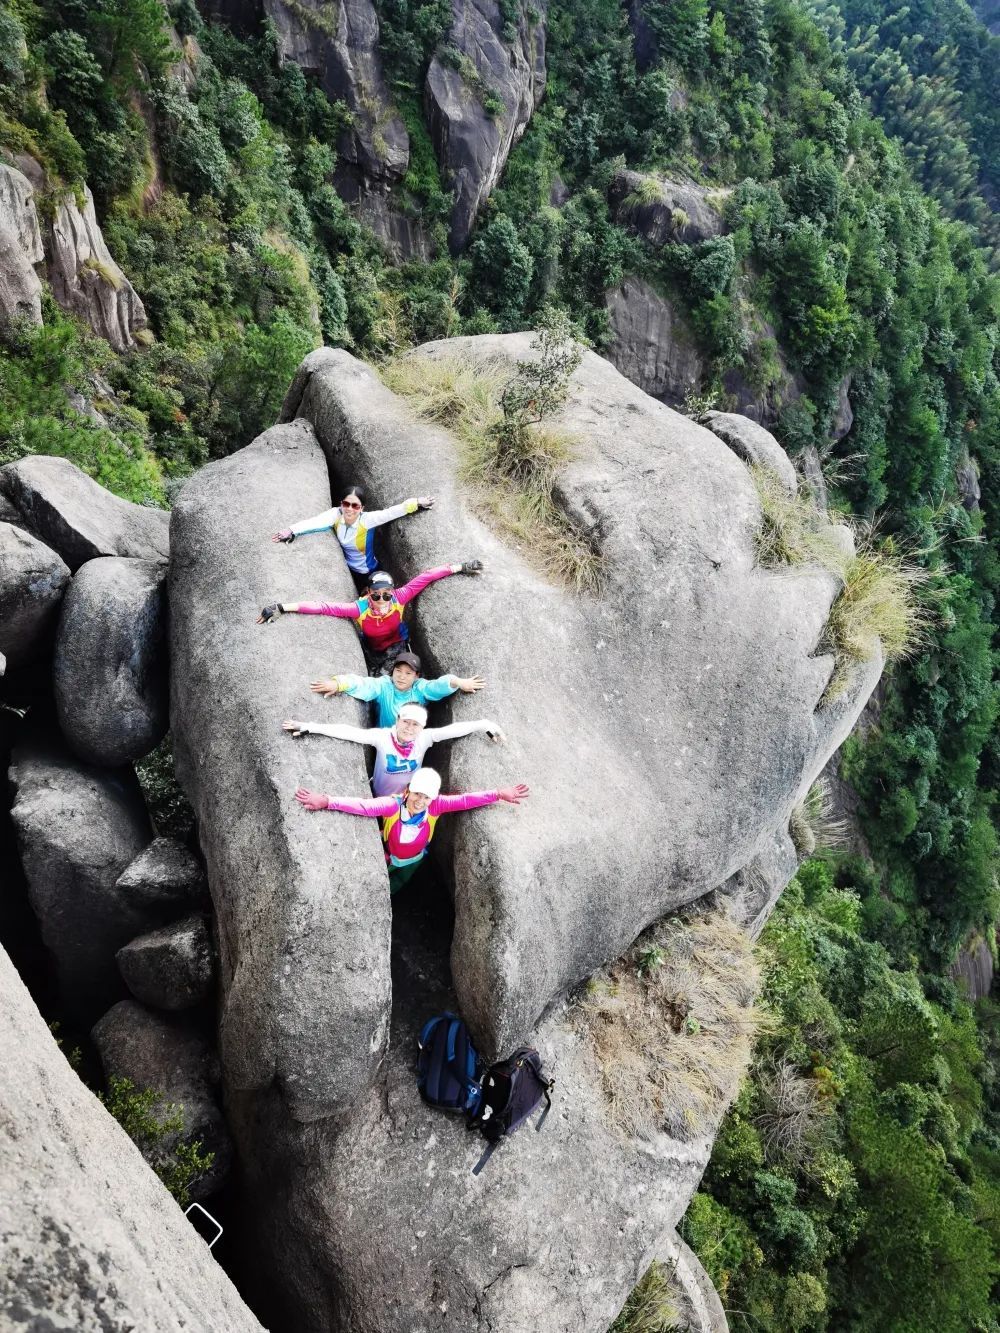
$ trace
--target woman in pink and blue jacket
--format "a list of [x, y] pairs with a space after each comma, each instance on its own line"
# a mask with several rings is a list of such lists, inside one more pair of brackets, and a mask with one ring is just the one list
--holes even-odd
[[426, 855], [438, 819], [441, 815], [475, 809], [502, 801], [518, 804], [529, 795], [529, 788], [523, 783], [504, 789], [453, 795], [440, 795], [441, 778], [434, 769], [422, 768], [414, 772], [404, 793], [376, 798], [335, 798], [303, 788], [296, 790], [296, 799], [312, 812], [327, 810], [383, 819], [382, 834], [389, 873], [390, 893], [395, 894], [409, 881]]

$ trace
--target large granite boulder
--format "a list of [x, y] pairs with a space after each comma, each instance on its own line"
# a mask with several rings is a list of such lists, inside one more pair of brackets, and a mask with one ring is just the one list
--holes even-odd
[[[395, 493], [403, 476], [416, 493], [436, 494], [439, 505], [423, 520], [386, 529], [389, 568], [412, 571], [470, 551], [482, 554], [488, 571], [475, 589], [446, 580], [421, 596], [412, 632], [428, 671], [479, 669], [489, 674], [490, 708], [509, 736], [502, 752], [456, 747], [448, 762], [452, 790], [484, 789], [521, 779], [535, 789], [524, 807], [483, 810], [446, 822], [434, 845], [455, 885], [454, 977], [463, 1012], [487, 1055], [507, 1050], [523, 1039], [549, 1001], [632, 941], [646, 924], [726, 883], [787, 827], [790, 814], [850, 728], [882, 669], [878, 656], [850, 673], [835, 701], [823, 698], [835, 661], [818, 647], [840, 582], [819, 568], [761, 569], [754, 553], [762, 509], [748, 467], [711, 432], [645, 396], [599, 357], [585, 352], [558, 424], [576, 440], [576, 456], [558, 472], [557, 505], [602, 557], [602, 591], [597, 598], [576, 597], [545, 580], [476, 518], [459, 485], [460, 449], [446, 431], [418, 423], [370, 369], [345, 352], [325, 349], [305, 359], [283, 413], [313, 423], [337, 481], [364, 474], [378, 494]], [[413, 355], [490, 366], [534, 355], [529, 334], [430, 343]]]
[[646, 393], [675, 405], [681, 404], [687, 395], [700, 389], [705, 364], [689, 328], [673, 303], [640, 278], [629, 276], [617, 287], [608, 291], [605, 297], [613, 338], [602, 353], [612, 365]]
[[96, 334], [106, 339], [115, 351], [121, 352], [134, 345], [134, 333], [147, 325], [143, 303], [111, 255], [96, 217], [93, 198], [88, 186], [84, 186], [84, 204], [81, 210], [73, 193], [66, 193], [57, 203], [51, 227], [48, 272], [54, 297], [63, 308], [85, 320]]
[[150, 910], [150, 915], [161, 915], [166, 919], [177, 916], [207, 899], [207, 886], [202, 866], [188, 848], [172, 837], [157, 837], [124, 869], [115, 886], [134, 901], [144, 903]]
[[137, 780], [130, 771], [108, 772], [84, 766], [53, 743], [30, 741], [14, 749], [9, 775], [15, 793], [11, 814], [32, 907], [39, 921], [43, 941], [53, 956], [62, 999], [83, 1021], [102, 1012], [123, 991], [115, 960], [117, 949], [152, 923], [144, 910], [115, 888], [120, 874], [152, 836]]
[[213, 1333], [260, 1333], [261, 1327], [209, 1250], [124, 1132], [71, 1069], [6, 955], [0, 950], [0, 1060], [5, 1074], [0, 1083], [0, 1302], [0, 1323], [6, 1330], [140, 1330], [144, 1333], [175, 1333], [179, 1329], [211, 1329]]
[[73, 750], [85, 761], [115, 768], [148, 754], [166, 734], [168, 722], [165, 565], [158, 562], [112, 557], [90, 560], [80, 568], [62, 605], [53, 666], [55, 700], [60, 727]]
[[60, 603], [70, 579], [70, 570], [56, 553], [29, 534], [5, 522], [0, 522], [0, 649], [11, 667], [23, 664], [38, 654], [46, 644], [57, 617]]
[[737, 413], [710, 411], [703, 416], [703, 423], [741, 459], [751, 465], [765, 467], [777, 475], [788, 492], [795, 495], [797, 487], [797, 477], [790, 459], [771, 434], [755, 422]]
[[23, 320], [38, 327], [42, 323], [41, 304], [41, 284], [34, 266], [45, 259], [34, 198], [34, 189], [29, 179], [14, 167], [0, 162], [0, 327]]
[[379, 22], [371, 0], [270, 0], [264, 0], [264, 12], [274, 25], [282, 55], [316, 76], [327, 95], [348, 105], [352, 120], [338, 146], [339, 157], [353, 166], [363, 178], [398, 179], [406, 173], [409, 157], [409, 140], [404, 122], [393, 106], [383, 70], [379, 45]]
[[[280, 728], [283, 719], [321, 706], [307, 685], [336, 667], [365, 672], [352, 627], [323, 617], [289, 616], [268, 627], [254, 624], [261, 605], [278, 600], [350, 600], [355, 594], [345, 563], [329, 536], [287, 546], [271, 543], [270, 535], [297, 518], [331, 506], [327, 462], [306, 422], [274, 428], [231, 457], [204, 467], [187, 482], [173, 508], [171, 572], [171, 717], [177, 774], [195, 809], [218, 923], [222, 993], [221, 1046], [228, 1086], [234, 1091], [278, 1087], [292, 1114], [305, 1119], [339, 1115], [367, 1088], [384, 1050], [388, 1026], [390, 905], [378, 830], [372, 821], [308, 814], [292, 797], [299, 784], [331, 792], [364, 794], [367, 783], [361, 747], [331, 745], [302, 752]], [[338, 701], [337, 715], [363, 720], [362, 706]]]
[[518, 23], [511, 41], [504, 36], [502, 15], [497, 0], [452, 0], [453, 22], [445, 49], [436, 54], [429, 65], [424, 91], [425, 112], [441, 169], [455, 197], [448, 242], [454, 254], [465, 248], [480, 209], [498, 181], [512, 147], [522, 135], [545, 90], [545, 27], [537, 12], [518, 7]]
[[621, 170], [613, 177], [607, 193], [616, 221], [633, 229], [650, 244], [657, 248], [670, 243], [693, 244], [722, 235], [726, 230], [722, 210], [729, 189], [703, 187], [691, 182], [670, 180], [629, 170]]
[[227, 1177], [232, 1161], [232, 1143], [216, 1096], [220, 1081], [218, 1060], [208, 1035], [194, 1022], [186, 1018], [154, 1014], [131, 999], [116, 1003], [94, 1026], [91, 1033], [106, 1076], [129, 1079], [138, 1090], [153, 1089], [160, 1100], [159, 1112], [169, 1106], [178, 1107], [183, 1125], [175, 1134], [174, 1141], [201, 1141], [204, 1150], [216, 1156], [209, 1170], [191, 1186], [192, 1198], [204, 1198], [218, 1190]]
[[166, 511], [134, 504], [113, 495], [64, 458], [32, 455], [0, 467], [0, 490], [17, 508], [26, 527], [61, 556], [72, 571], [95, 557], [115, 555], [143, 560], [165, 560], [168, 555], [169, 516]]
[[209, 998], [212, 990], [213, 972], [212, 944], [207, 920], [202, 914], [196, 914], [137, 937], [118, 951], [117, 958], [119, 969], [132, 994], [142, 1003], [157, 1009], [172, 1011], [189, 1008]]

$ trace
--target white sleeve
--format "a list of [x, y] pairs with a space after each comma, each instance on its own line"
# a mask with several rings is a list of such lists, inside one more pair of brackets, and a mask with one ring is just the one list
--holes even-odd
[[497, 725], [488, 718], [473, 722], [461, 722], [434, 729], [425, 729], [423, 735], [429, 746], [437, 742], [463, 737], [477, 732], [498, 731]]
[[301, 729], [304, 734], [314, 734], [364, 744], [378, 745], [380, 738], [380, 729], [376, 728], [365, 729], [346, 724], [333, 723], [329, 724], [315, 723], [304, 723]]
[[362, 519], [365, 527], [369, 530], [394, 520], [416, 512], [419, 507], [416, 498], [410, 498], [396, 505], [383, 509], [363, 512]]
[[302, 520], [290, 527], [290, 531], [296, 535], [302, 535], [324, 531], [330, 529], [341, 512], [338, 508], [332, 508], [306, 520]]

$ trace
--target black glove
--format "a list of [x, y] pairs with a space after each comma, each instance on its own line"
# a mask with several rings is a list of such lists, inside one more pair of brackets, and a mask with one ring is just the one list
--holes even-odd
[[463, 562], [460, 566], [459, 573], [465, 575], [475, 575], [480, 573], [483, 569], [483, 562], [477, 558], [469, 561]]
[[268, 623], [278, 618], [285, 611], [281, 603], [265, 606], [262, 610], [258, 623]]
[[295, 533], [290, 531], [284, 535], [279, 535], [279, 541], [288, 544], [292, 543], [295, 539]]

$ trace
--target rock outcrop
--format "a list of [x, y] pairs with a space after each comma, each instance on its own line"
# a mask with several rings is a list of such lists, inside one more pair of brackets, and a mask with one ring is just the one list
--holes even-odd
[[15, 794], [11, 814], [32, 907], [39, 921], [44, 943], [53, 955], [62, 998], [67, 1008], [83, 1019], [99, 1015], [123, 990], [114, 957], [119, 947], [152, 924], [148, 915], [115, 887], [120, 874], [152, 836], [137, 780], [130, 771], [110, 772], [83, 766], [53, 743], [34, 741], [15, 748], [9, 773]]
[[148, 323], [142, 302], [108, 250], [95, 213], [93, 197], [88, 187], [84, 186], [84, 204], [81, 211], [73, 194], [67, 194], [58, 202], [52, 225], [48, 270], [54, 297], [63, 308], [81, 317], [119, 353], [134, 345], [134, 333]]
[[29, 661], [44, 647], [55, 624], [61, 601], [70, 578], [70, 571], [58, 555], [31, 535], [8, 523], [0, 522], [0, 649], [12, 668]]
[[[177, 773], [196, 811], [218, 923], [222, 994], [221, 1049], [229, 1089], [259, 1091], [276, 1085], [294, 1116], [308, 1119], [340, 1115], [366, 1090], [384, 1050], [388, 1027], [390, 906], [378, 831], [367, 820], [341, 820], [307, 813], [292, 797], [301, 784], [332, 792], [362, 792], [367, 781], [359, 747], [329, 746], [303, 755], [281, 730], [281, 721], [318, 705], [307, 684], [335, 667], [365, 671], [353, 630], [322, 617], [290, 616], [269, 627], [254, 624], [260, 606], [276, 600], [353, 598], [354, 588], [338, 549], [302, 542], [287, 547], [270, 542], [270, 535], [297, 517], [330, 507], [327, 465], [310, 427], [305, 422], [275, 428], [233, 456], [202, 468], [182, 489], [172, 512], [171, 611], [171, 717]], [[338, 701], [338, 715], [362, 721], [362, 707]]]
[[144, 1333], [175, 1333], [180, 1328], [211, 1329], [213, 1333], [262, 1333], [260, 1326], [206, 1246], [123, 1131], [71, 1069], [6, 955], [0, 950], [0, 1060], [5, 1074], [0, 1084], [0, 1306], [0, 1323], [6, 1329], [140, 1330]]
[[748, 464], [767, 468], [778, 476], [789, 494], [795, 494], [797, 487], [797, 477], [790, 459], [771, 434], [756, 423], [741, 415], [734, 413], [711, 411], [704, 415], [704, 424], [740, 458]]
[[44, 255], [32, 184], [22, 172], [0, 161], [0, 327], [23, 320], [35, 326], [41, 325], [41, 284], [34, 267], [44, 259]]
[[122, 872], [116, 884], [117, 889], [135, 902], [141, 902], [154, 914], [164, 919], [181, 915], [207, 899], [207, 887], [202, 867], [194, 855], [181, 843], [170, 837], [157, 837]]
[[339, 157], [353, 166], [363, 179], [396, 180], [405, 174], [409, 158], [409, 139], [403, 120], [393, 106], [380, 59], [378, 17], [370, 0], [264, 0], [264, 12], [275, 26], [282, 55], [316, 76], [327, 95], [347, 104], [353, 120], [338, 144]]
[[651, 245], [658, 248], [669, 243], [694, 244], [722, 235], [726, 230], [721, 208], [730, 190], [722, 188], [712, 189], [689, 182], [671, 180], [624, 169], [615, 175], [608, 190], [608, 196], [616, 221], [633, 229]]
[[533, 23], [521, 7], [513, 40], [506, 40], [498, 0], [452, 0], [453, 20], [446, 49], [432, 58], [424, 85], [424, 106], [439, 163], [455, 198], [449, 234], [450, 249], [456, 254], [465, 248], [480, 209], [498, 181], [512, 147], [522, 135], [543, 94], [545, 83], [545, 28], [541, 18]]
[[163, 1106], [176, 1106], [181, 1112], [182, 1126], [175, 1139], [201, 1141], [205, 1151], [215, 1154], [215, 1161], [202, 1178], [191, 1185], [193, 1198], [206, 1198], [223, 1184], [232, 1163], [232, 1144], [216, 1096], [219, 1083], [219, 1064], [208, 1034], [187, 1018], [154, 1014], [132, 1000], [123, 1000], [112, 1007], [94, 1027], [91, 1034], [107, 1078], [128, 1078], [138, 1090], [155, 1090]]
[[68, 460], [59, 457], [31, 456], [0, 467], [0, 490], [17, 508], [27, 529], [58, 553], [72, 571], [95, 557], [116, 555], [142, 560], [166, 560], [169, 550], [169, 514], [165, 511], [137, 505], [112, 495]]
[[[836, 701], [819, 707], [835, 663], [817, 650], [838, 583], [821, 570], [768, 571], [756, 566], [753, 538], [762, 516], [747, 467], [710, 432], [646, 397], [599, 357], [585, 353], [559, 424], [577, 440], [577, 453], [557, 480], [557, 502], [603, 558], [604, 582], [600, 600], [577, 599], [548, 584], [472, 516], [459, 489], [457, 445], [445, 432], [417, 423], [369, 369], [346, 353], [324, 350], [306, 358], [284, 411], [312, 422], [337, 477], [363, 473], [378, 494], [394, 493], [403, 475], [417, 491], [438, 495], [440, 505], [419, 524], [396, 525], [386, 536], [391, 568], [409, 572], [452, 553], [481, 552], [489, 570], [477, 596], [444, 582], [422, 597], [413, 632], [430, 670], [487, 670], [494, 710], [511, 738], [504, 752], [485, 756], [457, 746], [448, 763], [451, 789], [480, 789], [519, 779], [545, 794], [517, 811], [490, 810], [462, 817], [436, 843], [457, 886], [452, 970], [463, 1013], [487, 1054], [508, 1050], [527, 1034], [550, 999], [621, 951], [651, 920], [724, 884], [785, 829], [792, 810], [847, 732], [881, 671], [877, 658], [853, 674]], [[416, 356], [485, 362], [532, 355], [528, 335], [509, 335], [427, 344]], [[539, 681], [559, 680], [559, 689], [539, 695]]]
[[156, 1009], [174, 1011], [189, 1008], [210, 997], [213, 978], [212, 948], [208, 924], [204, 916], [197, 914], [137, 937], [118, 951], [117, 960], [122, 977], [137, 1000]]
[[107, 556], [86, 562], [78, 571], [62, 606], [53, 669], [56, 708], [61, 730], [75, 752], [85, 761], [114, 768], [147, 755], [165, 735], [168, 723], [165, 565], [157, 562]]
[[613, 338], [603, 353], [615, 368], [645, 392], [674, 405], [682, 403], [688, 394], [699, 390], [705, 368], [703, 359], [684, 320], [672, 303], [640, 278], [630, 276], [604, 296]]
[[987, 942], [982, 936], [977, 933], [966, 941], [949, 970], [949, 975], [958, 985], [972, 1003], [989, 995], [994, 975], [994, 964], [993, 955]]

